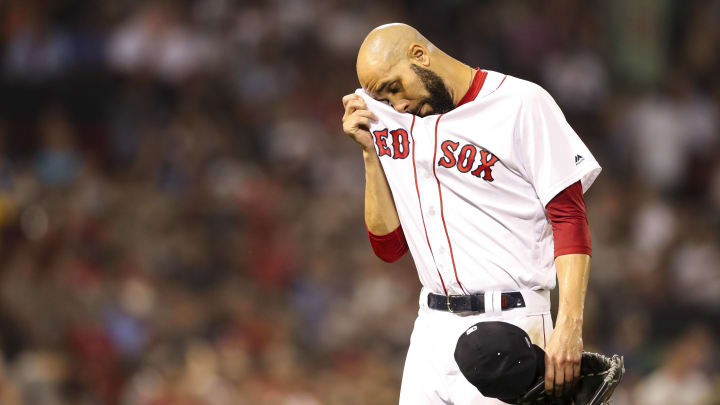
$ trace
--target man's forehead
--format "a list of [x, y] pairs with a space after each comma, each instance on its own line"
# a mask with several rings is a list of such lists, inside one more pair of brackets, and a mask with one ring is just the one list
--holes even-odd
[[396, 49], [391, 49], [395, 46], [386, 43], [383, 47], [376, 46], [379, 44], [372, 44], [375, 46], [364, 46], [359, 53], [356, 66], [359, 79], [362, 85], [372, 88], [371, 83], [378, 83], [395, 72], [402, 59], [396, 55]]
[[389, 69], [386, 63], [383, 63], [373, 58], [366, 58], [362, 59], [358, 59], [357, 66], [357, 72], [359, 80], [364, 84], [365, 83], [375, 82], [381, 77], [387, 74]]
[[392, 67], [384, 66], [383, 68], [368, 70], [364, 75], [360, 77], [361, 84], [365, 90], [372, 94], [380, 92], [386, 88], [388, 84], [400, 77], [400, 68], [399, 64], [394, 64]]

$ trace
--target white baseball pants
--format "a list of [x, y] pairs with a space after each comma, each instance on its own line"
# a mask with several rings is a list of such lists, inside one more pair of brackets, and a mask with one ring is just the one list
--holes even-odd
[[477, 389], [464, 378], [454, 359], [454, 351], [459, 336], [475, 323], [483, 321], [501, 321], [511, 323], [525, 330], [534, 344], [544, 348], [553, 330], [550, 308], [549, 290], [534, 291], [528, 290], [521, 291], [527, 307], [502, 311], [498, 308], [500, 303], [499, 292], [487, 292], [485, 302], [487, 312], [482, 314], [457, 314], [428, 308], [427, 301], [428, 292], [423, 289], [420, 295], [420, 308], [410, 340], [410, 344], [403, 373], [399, 405], [468, 405], [505, 404], [501, 401], [483, 397]]

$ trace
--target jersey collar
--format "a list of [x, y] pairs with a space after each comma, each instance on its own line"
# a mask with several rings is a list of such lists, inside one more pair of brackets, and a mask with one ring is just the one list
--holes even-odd
[[458, 107], [475, 99], [481, 90], [487, 75], [487, 71], [480, 70], [479, 68], [475, 68], [477, 72], [467, 92], [460, 101], [457, 106]]

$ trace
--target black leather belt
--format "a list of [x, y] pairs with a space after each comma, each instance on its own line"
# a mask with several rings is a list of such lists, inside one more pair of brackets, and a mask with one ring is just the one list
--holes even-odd
[[[447, 296], [432, 293], [428, 293], [428, 306], [433, 309], [437, 310], [446, 311], [453, 313], [458, 312], [470, 312], [485, 313], [485, 303], [484, 294], [462, 295], [451, 295]], [[504, 310], [516, 308], [525, 307], [525, 303], [521, 292], [507, 292], [501, 294], [501, 309]]]

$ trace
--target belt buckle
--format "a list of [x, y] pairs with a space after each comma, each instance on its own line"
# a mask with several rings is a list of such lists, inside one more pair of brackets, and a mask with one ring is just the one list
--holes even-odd
[[446, 301], [448, 312], [452, 313], [456, 313], [451, 306], [451, 305], [450, 301], [451, 297], [459, 297], [463, 295], [447, 295], [446, 297]]

